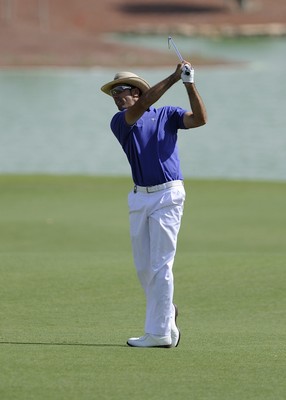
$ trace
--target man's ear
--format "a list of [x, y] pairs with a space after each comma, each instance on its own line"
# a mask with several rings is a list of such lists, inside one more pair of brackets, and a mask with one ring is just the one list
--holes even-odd
[[137, 88], [136, 87], [131, 89], [132, 95], [134, 97], [140, 97], [141, 91]]

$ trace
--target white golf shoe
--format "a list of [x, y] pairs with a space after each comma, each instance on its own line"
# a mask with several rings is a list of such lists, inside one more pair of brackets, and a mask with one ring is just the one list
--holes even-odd
[[127, 342], [128, 345], [132, 347], [138, 347], [153, 348], [151, 347], [160, 348], [168, 348], [172, 347], [172, 340], [170, 336], [160, 336], [148, 334], [145, 335], [137, 338], [129, 338]]
[[174, 305], [175, 311], [174, 319], [172, 319], [171, 326], [171, 335], [172, 343], [171, 347], [176, 347], [179, 345], [180, 339], [180, 332], [177, 326], [176, 322], [178, 314], [178, 309], [176, 305]]
[[177, 347], [179, 344], [181, 335], [176, 323], [178, 315], [178, 307], [174, 304], [175, 312], [174, 317], [171, 322], [171, 336], [161, 336], [146, 334], [144, 336], [135, 338], [128, 338], [127, 344], [132, 347], [159, 347], [164, 348]]

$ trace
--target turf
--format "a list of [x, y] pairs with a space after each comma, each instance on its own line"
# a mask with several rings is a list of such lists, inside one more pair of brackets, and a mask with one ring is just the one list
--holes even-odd
[[141, 400], [181, 399], [210, 400], [285, 399], [285, 343], [286, 335], [285, 316], [286, 216], [285, 209], [286, 183], [211, 181], [186, 181], [187, 198], [174, 270], [175, 276], [175, 300], [179, 307], [180, 315], [178, 320], [182, 333], [181, 345], [175, 349], [133, 349], [125, 345], [127, 337], [143, 334], [144, 316], [144, 298], [134, 271], [129, 240], [128, 213], [126, 199], [131, 183], [129, 179], [111, 178], [44, 176], [4, 176], [0, 177], [0, 354], [1, 360], [0, 379], [0, 398], [4, 400], [92, 399]]

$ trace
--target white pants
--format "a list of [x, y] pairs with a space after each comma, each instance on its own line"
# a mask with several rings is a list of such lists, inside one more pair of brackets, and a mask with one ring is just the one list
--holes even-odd
[[145, 293], [146, 299], [146, 310], [145, 333], [156, 335], [169, 335], [171, 328], [171, 320], [174, 316], [173, 296], [174, 290], [173, 274], [172, 270], [177, 244], [177, 238], [180, 227], [185, 197], [185, 192], [183, 184], [182, 185], [173, 187], [152, 193], [133, 192], [129, 193], [128, 199], [130, 222], [130, 231], [134, 261], [139, 279]]

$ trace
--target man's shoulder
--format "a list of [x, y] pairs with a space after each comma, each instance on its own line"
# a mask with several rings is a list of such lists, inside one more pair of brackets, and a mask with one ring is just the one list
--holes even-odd
[[164, 106], [157, 109], [157, 113], [158, 113], [167, 117], [177, 116], [180, 117], [184, 115], [187, 110], [182, 108], [182, 107], [177, 106], [173, 106], [167, 105], [168, 106]]
[[178, 106], [169, 105], [165, 105], [165, 106], [160, 107], [156, 109], [154, 109], [158, 112], [178, 112], [185, 111], [182, 107]]
[[124, 115], [126, 110], [122, 111], [119, 111], [114, 114], [111, 120], [111, 125], [120, 121], [121, 120], [125, 120]]
[[115, 135], [116, 136], [123, 134], [124, 132], [129, 130], [130, 128], [127, 124], [125, 118], [125, 110], [115, 113], [110, 122], [110, 127], [112, 131]]
[[122, 118], [123, 117], [126, 110], [122, 110], [124, 111], [119, 111], [114, 114], [112, 118], [112, 120], [116, 118]]

